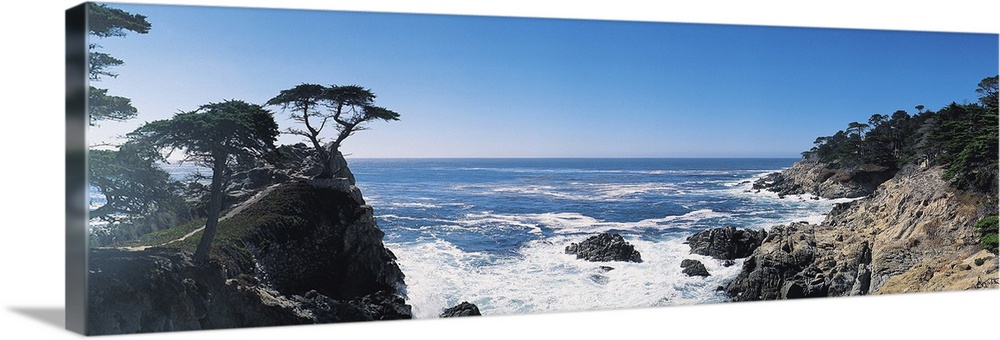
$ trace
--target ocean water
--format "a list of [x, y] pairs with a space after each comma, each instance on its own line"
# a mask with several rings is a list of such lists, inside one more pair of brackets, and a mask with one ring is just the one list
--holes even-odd
[[[443, 309], [467, 300], [476, 304], [484, 315], [495, 315], [680, 305], [725, 302], [727, 297], [716, 289], [739, 273], [743, 260], [729, 267], [710, 257], [691, 254], [685, 238], [701, 230], [726, 226], [760, 229], [796, 221], [821, 222], [834, 204], [845, 200], [814, 200], [809, 195], [780, 198], [774, 193], [751, 191], [754, 179], [790, 166], [798, 159], [348, 159], [351, 168], [368, 204], [373, 206], [386, 246], [396, 254], [407, 284], [407, 300], [417, 318], [436, 318]], [[602, 232], [619, 233], [641, 253], [642, 263], [583, 261], [563, 252], [566, 246]], [[691, 278], [681, 273], [680, 262], [688, 258], [702, 261], [712, 276]], [[177, 180], [190, 180], [192, 172], [211, 173], [191, 163], [162, 165]], [[103, 205], [101, 196], [92, 190], [91, 207]], [[615, 269], [606, 272], [600, 266], [609, 266]], [[104, 223], [91, 221], [92, 228]]]
[[[710, 257], [690, 254], [684, 239], [698, 231], [723, 226], [760, 229], [795, 221], [820, 222], [838, 200], [815, 200], [808, 196], [791, 196], [781, 199], [772, 193], [750, 191], [754, 179], [792, 165], [797, 159], [352, 159], [348, 161], [367, 202], [374, 207], [379, 226], [385, 231], [385, 245], [396, 254], [407, 283], [407, 298], [417, 318], [434, 318], [444, 309], [464, 301], [475, 303], [485, 315], [647, 307], [725, 302], [727, 297], [716, 289], [738, 274], [743, 260], [728, 268]], [[641, 253], [643, 263], [589, 262], [564, 253], [565, 246], [602, 232], [618, 232]], [[702, 261], [712, 275], [708, 277], [689, 277], [681, 273], [680, 262], [688, 258]], [[606, 272], [600, 266], [609, 266], [615, 269]]]

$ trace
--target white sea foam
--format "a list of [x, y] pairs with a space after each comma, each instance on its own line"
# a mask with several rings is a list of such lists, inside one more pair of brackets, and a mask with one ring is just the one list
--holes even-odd
[[441, 208], [442, 205], [430, 203], [414, 202], [389, 202], [385, 203], [380, 203], [380, 207], [395, 208], [421, 208], [430, 209]]
[[470, 227], [476, 227], [493, 228], [506, 226], [510, 227], [529, 228], [534, 232], [541, 232], [540, 227], [551, 229], [557, 234], [599, 233], [614, 230], [659, 229], [668, 229], [687, 228], [692, 226], [697, 222], [707, 219], [729, 217], [733, 214], [716, 212], [709, 209], [702, 209], [679, 215], [666, 216], [661, 218], [647, 219], [631, 222], [616, 222], [606, 221], [574, 212], [556, 212], [532, 214], [507, 214], [488, 212], [481, 212], [465, 214], [461, 219], [454, 221], [455, 224]]
[[[766, 190], [753, 190], [753, 182], [775, 171], [768, 171], [756, 175], [749, 179], [745, 179], [729, 183], [725, 192], [731, 196], [782, 208], [785, 212], [779, 220], [769, 220], [764, 224], [757, 226], [766, 229], [777, 224], [787, 224], [793, 222], [807, 222], [811, 224], [818, 224], [823, 222], [828, 214], [836, 204], [850, 202], [861, 198], [849, 198], [827, 199], [808, 194], [779, 196], [779, 194]], [[769, 212], [753, 212], [748, 215], [757, 215]]]
[[602, 183], [598, 184], [590, 183], [571, 182], [564, 186], [542, 185], [530, 184], [526, 185], [490, 184], [456, 185], [452, 189], [457, 190], [468, 191], [474, 194], [491, 195], [518, 195], [543, 196], [567, 200], [588, 201], [629, 201], [634, 200], [633, 195], [654, 193], [669, 194], [677, 194], [681, 193], [673, 183]]
[[622, 174], [655, 175], [689, 175], [694, 176], [717, 175], [726, 175], [735, 173], [754, 172], [758, 170], [741, 170], [737, 169], [727, 170], [680, 169], [629, 170], [611, 169], [590, 169], [568, 168], [517, 168], [513, 167], [509, 168], [489, 167], [463, 167], [459, 168], [439, 168], [439, 170], [483, 171], [505, 173], [534, 174]]
[[[656, 242], [634, 239], [628, 239], [641, 253], [644, 263], [614, 262], [597, 263], [580, 260], [571, 255], [564, 254], [564, 249], [570, 242], [580, 242], [579, 236], [557, 236], [549, 239], [530, 242], [519, 250], [520, 256], [496, 257], [480, 253], [467, 253], [444, 241], [417, 243], [388, 244], [398, 255], [401, 269], [407, 274], [408, 300], [417, 318], [434, 318], [445, 308], [466, 301], [477, 304], [483, 314], [490, 315], [641, 307], [721, 302], [726, 299], [714, 290], [738, 273], [741, 263], [724, 268], [720, 261], [703, 256], [688, 254], [689, 249], [680, 238]], [[686, 258], [698, 259], [704, 263], [712, 275], [706, 278], [685, 276], [681, 273], [680, 262]], [[611, 271], [601, 270], [601, 266], [614, 267]]]

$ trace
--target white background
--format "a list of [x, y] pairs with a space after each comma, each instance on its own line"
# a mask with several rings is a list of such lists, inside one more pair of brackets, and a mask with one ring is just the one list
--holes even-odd
[[[114, 338], [215, 339], [221, 337], [252, 339], [372, 336], [376, 338], [432, 338], [508, 339], [558, 337], [581, 338], [719, 338], [723, 337], [814, 338], [893, 338], [982, 339], [996, 337], [1000, 290], [768, 302], [476, 318], [345, 324], [121, 336]], [[64, 280], [64, 10], [78, 4], [72, 1], [20, 1], [5, 3], [2, 14], [3, 104], [2, 159], [2, 230], [0, 334], [4, 339], [37, 338], [71, 338], [77, 335], [63, 330]], [[999, 33], [998, 1], [814, 1], [701, 1], [681, 6], [629, 0], [599, 1], [446, 1], [442, 0], [408, 1], [236, 1], [206, 0], [198, 1], [156, 1], [167, 4], [201, 4], [260, 7], [313, 8], [405, 12], [750, 24]]]

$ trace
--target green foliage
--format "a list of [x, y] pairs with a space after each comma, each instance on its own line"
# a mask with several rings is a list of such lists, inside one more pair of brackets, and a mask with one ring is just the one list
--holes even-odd
[[982, 96], [978, 99], [982, 105], [989, 108], [991, 107], [995, 109], [998, 107], [998, 76], [994, 76], [985, 78], [979, 83], [976, 92]]
[[128, 135], [134, 142], [157, 150], [182, 150], [188, 159], [206, 166], [212, 169], [209, 204], [207, 210], [206, 227], [194, 256], [196, 262], [207, 261], [211, 243], [215, 235], [221, 208], [223, 178], [231, 164], [246, 158], [265, 158], [275, 150], [274, 143], [278, 134], [278, 128], [271, 112], [258, 105], [236, 100], [228, 100], [222, 102], [203, 105], [196, 110], [175, 114], [171, 119], [148, 122]]
[[95, 187], [106, 199], [106, 203], [90, 212], [90, 218], [108, 221], [116, 221], [126, 217], [136, 217], [150, 214], [164, 205], [179, 200], [180, 184], [170, 179], [169, 174], [158, 167], [155, 163], [156, 159], [148, 150], [143, 150], [132, 144], [125, 144], [117, 150], [90, 150], [88, 155], [89, 161], [89, 184]]
[[262, 157], [273, 150], [278, 133], [277, 126], [272, 113], [258, 105], [236, 100], [228, 100], [223, 102], [206, 104], [193, 111], [177, 113], [170, 119], [150, 122], [128, 134], [129, 139], [156, 149], [183, 150], [189, 159], [211, 168], [217, 159], [234, 162], [236, 156]]
[[[279, 106], [283, 109], [292, 109], [291, 118], [304, 124], [307, 130], [289, 129], [289, 133], [301, 135], [309, 138], [315, 148], [322, 152], [320, 145], [319, 134], [329, 120], [333, 120], [337, 125], [337, 136], [331, 147], [336, 150], [344, 140], [355, 132], [367, 128], [363, 125], [368, 121], [379, 120], [389, 121], [399, 119], [399, 114], [383, 107], [374, 106], [376, 95], [368, 89], [357, 85], [349, 85], [343, 86], [333, 85], [326, 87], [315, 84], [301, 84], [287, 90], [283, 90], [276, 96], [268, 101], [267, 105]], [[322, 106], [329, 109], [325, 111], [319, 110]], [[310, 118], [315, 118], [319, 122], [313, 122]]]
[[96, 81], [100, 80], [102, 76], [117, 77], [117, 74], [110, 71], [111, 67], [123, 65], [125, 61], [109, 56], [111, 55], [101, 52], [92, 52], [89, 53], [89, 79], [92, 81]]
[[133, 118], [137, 115], [137, 110], [131, 103], [129, 98], [107, 95], [107, 90], [90, 86], [88, 95], [89, 99], [88, 103], [90, 108], [89, 113], [92, 126], [96, 121], [106, 120], [117, 121], [124, 121]]
[[871, 117], [868, 124], [853, 122], [849, 124], [846, 130], [839, 131], [832, 136], [816, 138], [815, 145], [807, 154], [818, 158], [822, 162], [840, 167], [856, 167], [861, 165], [870, 164], [892, 169], [897, 168], [899, 160], [904, 150], [913, 142], [908, 140], [907, 136], [913, 132], [913, 126], [910, 122], [911, 117], [906, 111], [900, 110], [895, 112], [892, 116], [876, 114]]
[[[998, 154], [1000, 150], [998, 146], [998, 115], [996, 101], [995, 79], [992, 90], [981, 88], [993, 77], [984, 79], [977, 92], [986, 94], [980, 98], [980, 103], [960, 105], [954, 103], [937, 112], [935, 125], [927, 137], [929, 145], [926, 149], [933, 157], [935, 163], [944, 166], [946, 170], [944, 178], [952, 182], [956, 187], [988, 193], [996, 197], [998, 182]], [[986, 103], [991, 106], [979, 104]]]
[[[263, 247], [274, 242], [280, 244], [292, 239], [307, 237], [315, 231], [314, 225], [341, 220], [353, 221], [357, 216], [359, 205], [345, 193], [329, 189], [316, 188], [301, 182], [292, 182], [277, 187], [264, 198], [244, 208], [241, 212], [219, 222], [216, 239], [218, 246], [212, 249], [213, 257], [218, 258], [225, 254], [249, 254], [246, 243], [251, 242]], [[180, 242], [176, 246], [186, 249], [195, 249], [194, 235], [185, 242]]]
[[998, 253], [998, 231], [998, 215], [990, 215], [976, 222], [975, 227], [976, 232], [980, 235], [980, 247], [985, 250], [989, 251], [993, 253]]
[[[145, 16], [126, 12], [119, 9], [115, 9], [103, 4], [87, 3], [87, 15], [88, 33], [92, 36], [100, 38], [125, 36], [126, 30], [145, 35], [151, 27]], [[132, 105], [130, 99], [122, 97], [108, 95], [106, 89], [89, 86], [89, 102], [90, 124], [93, 125], [98, 121], [106, 120], [123, 121], [136, 117], [137, 109]], [[97, 51], [101, 46], [97, 44], [89, 44], [88, 76], [91, 81], [100, 81], [103, 76], [114, 77], [118, 75], [110, 70], [111, 68], [125, 64], [123, 60], [113, 57], [109, 54]]]
[[145, 16], [137, 14], [132, 14], [119, 9], [111, 8], [104, 4], [92, 3], [87, 3], [87, 21], [89, 34], [99, 37], [124, 36], [126, 31], [130, 31], [141, 34], [147, 33], [151, 27]]
[[[368, 89], [357, 85], [338, 86], [334, 85], [327, 87], [315, 84], [301, 84], [287, 90], [283, 90], [276, 96], [268, 101], [267, 105], [279, 106], [285, 110], [291, 108], [291, 119], [304, 123], [305, 130], [290, 128], [286, 132], [306, 137], [313, 145], [325, 166], [323, 173], [319, 177], [329, 177], [334, 175], [330, 165], [330, 157], [336, 155], [344, 140], [358, 131], [367, 129], [365, 124], [370, 121], [379, 120], [390, 121], [399, 119], [400, 115], [394, 111], [374, 105], [376, 95]], [[335, 140], [329, 144], [329, 150], [325, 150], [321, 145], [320, 134], [329, 120], [335, 121], [337, 131]]]
[[[324, 151], [320, 144], [320, 140], [319, 136], [325, 126], [328, 119], [318, 109], [322, 103], [326, 92], [326, 88], [320, 85], [314, 84], [300, 84], [291, 89], [281, 91], [279, 95], [269, 100], [266, 105], [280, 106], [284, 110], [291, 108], [290, 118], [296, 121], [303, 123], [306, 129], [288, 128], [286, 133], [304, 136], [309, 139], [315, 149], [322, 154]], [[319, 119], [318, 125], [314, 125], [313, 118]]]
[[107, 222], [105, 226], [91, 230], [90, 239], [93, 246], [101, 246], [133, 239], [144, 234], [172, 226], [190, 219], [190, 210], [180, 194], [182, 185], [170, 179], [169, 174], [161, 169], [155, 162], [161, 158], [154, 152], [131, 143], [127, 143], [116, 150], [89, 150], [88, 155], [88, 177], [89, 185], [96, 189], [105, 199], [105, 203], [89, 212], [89, 218]]
[[[195, 219], [183, 223], [183, 224], [145, 234], [136, 239], [123, 242], [122, 246], [152, 246], [179, 247], [180, 243], [171, 242], [177, 240], [205, 225], [205, 219]], [[197, 239], [197, 235], [193, 235], [189, 238]]]
[[954, 103], [938, 111], [925, 111], [923, 105], [917, 105], [918, 115], [912, 116], [901, 109], [890, 115], [873, 114], [867, 124], [856, 122], [849, 123], [847, 128], [831, 136], [817, 138], [812, 149], [803, 153], [804, 157], [814, 158], [835, 168], [851, 168], [867, 165], [875, 165], [890, 169], [898, 169], [917, 160], [926, 160], [945, 169], [944, 179], [950, 181], [957, 188], [976, 191], [996, 196], [998, 185], [998, 152], [997, 76], [982, 79], [976, 92], [980, 93], [979, 103], [961, 105]]
[[986, 260], [986, 258], [976, 258], [974, 261], [974, 262], [976, 266], [980, 266], [984, 264]]

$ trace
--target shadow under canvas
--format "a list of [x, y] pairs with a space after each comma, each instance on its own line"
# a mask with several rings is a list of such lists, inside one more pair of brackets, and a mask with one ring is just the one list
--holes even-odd
[[32, 318], [60, 329], [65, 329], [65, 308], [59, 307], [11, 307], [10, 310], [15, 312]]

